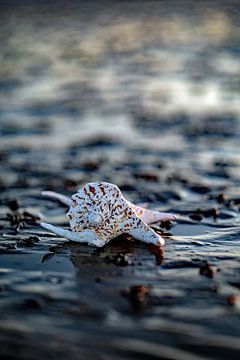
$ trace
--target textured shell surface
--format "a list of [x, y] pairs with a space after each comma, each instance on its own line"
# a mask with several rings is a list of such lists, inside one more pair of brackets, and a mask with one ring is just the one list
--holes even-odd
[[88, 183], [74, 195], [72, 195], [70, 209], [67, 214], [72, 231], [79, 232], [85, 229], [91, 229], [100, 230], [104, 227], [105, 232], [109, 228], [110, 232], [116, 231], [122, 221], [125, 214], [124, 211], [127, 207], [120, 189], [116, 185], [104, 182], [99, 182], [97, 183]]

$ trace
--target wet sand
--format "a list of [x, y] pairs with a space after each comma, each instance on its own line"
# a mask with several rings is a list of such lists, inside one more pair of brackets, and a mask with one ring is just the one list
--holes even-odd
[[[223, 2], [217, 7], [211, 2], [200, 2], [198, 6], [186, 1], [181, 7], [165, 2], [153, 2], [151, 7], [141, 2], [105, 3], [88, 5], [71, 1], [69, 6], [43, 3], [9, 6], [2, 4], [1, 25], [0, 110], [0, 343], [0, 359], [40, 360], [47, 357], [51, 359], [200, 359], [238, 359], [240, 352], [239, 336], [240, 332], [240, 256], [239, 249], [240, 227], [240, 154], [239, 29], [236, 21], [239, 8], [236, 2]], [[53, 190], [69, 195], [87, 182], [100, 180], [116, 183], [128, 199], [134, 202], [149, 202], [150, 208], [177, 213], [177, 224], [155, 224], [154, 229], [163, 235], [167, 245], [159, 251], [124, 235], [101, 249], [68, 242], [40, 228], [39, 219], [67, 227], [66, 208], [58, 203], [41, 196], [41, 190]]]

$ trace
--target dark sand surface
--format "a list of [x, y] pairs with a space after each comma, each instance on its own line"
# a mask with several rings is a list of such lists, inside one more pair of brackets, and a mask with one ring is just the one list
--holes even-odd
[[[240, 49], [239, 6], [237, 1], [200, 2], [180, 1], [84, 2], [11, 1], [1, 2], [0, 105], [0, 358], [6, 360], [67, 359], [71, 360], [174, 359], [240, 359], [240, 222], [239, 218], [240, 198], [240, 68], [239, 53]], [[53, 190], [69, 195], [87, 182], [101, 180], [116, 183], [130, 201], [150, 203], [150, 208], [175, 212], [179, 218], [176, 224], [156, 224], [154, 228], [165, 236], [166, 244], [162, 252], [124, 236], [113, 241], [102, 249], [67, 242], [41, 229], [38, 224], [40, 218], [47, 222], [67, 226], [66, 209], [58, 203], [40, 196], [42, 190]]]

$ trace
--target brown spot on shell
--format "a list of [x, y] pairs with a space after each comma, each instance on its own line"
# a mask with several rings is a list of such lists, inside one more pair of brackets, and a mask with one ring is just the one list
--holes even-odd
[[95, 195], [96, 193], [96, 191], [95, 187], [91, 186], [89, 186], [89, 191], [93, 194]]
[[99, 187], [100, 189], [104, 196], [106, 193], [104, 187], [100, 186]]

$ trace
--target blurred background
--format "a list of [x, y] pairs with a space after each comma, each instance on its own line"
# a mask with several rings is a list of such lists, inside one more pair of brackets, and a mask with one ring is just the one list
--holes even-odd
[[[121, 157], [121, 151], [127, 151], [127, 163], [132, 159], [132, 152], [127, 149], [140, 147], [173, 152], [184, 157], [179, 167], [185, 169], [193, 152], [209, 158], [236, 157], [238, 149], [240, 116], [239, 7], [238, 1], [89, 1], [1, 1], [0, 131], [2, 151], [16, 150], [11, 158], [14, 163], [30, 163], [31, 168], [52, 169], [55, 174], [68, 164], [70, 174], [74, 166], [69, 166], [69, 160], [80, 172], [80, 164], [74, 161], [74, 155], [66, 156], [58, 150], [69, 147], [82, 148], [75, 156], [83, 155], [92, 161], [88, 144], [96, 141], [103, 145], [117, 143], [123, 146], [117, 148], [114, 162]], [[110, 161], [114, 153], [114, 148], [103, 148], [98, 153], [98, 163]], [[99, 175], [77, 174], [77, 183], [89, 180], [100, 180]], [[112, 165], [100, 177], [106, 180], [116, 181]], [[32, 151], [30, 157], [15, 158], [23, 149]]]
[[[1, 52], [0, 85], [1, 97], [0, 102], [1, 146], [11, 146], [13, 138], [15, 144], [22, 145], [60, 147], [95, 134], [107, 135], [111, 134], [126, 141], [143, 140], [150, 136], [161, 141], [166, 131], [170, 128], [169, 135], [180, 142], [184, 136], [197, 135], [212, 132], [235, 132], [239, 121], [239, 85], [240, 77], [239, 44], [240, 38], [238, 1], [100, 1], [10, 1], [1, 1]], [[177, 147], [177, 142], [167, 145]], [[147, 132], [140, 133], [143, 128]]]

